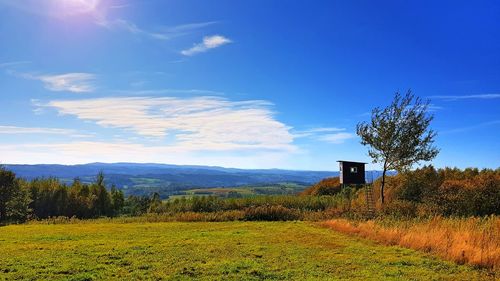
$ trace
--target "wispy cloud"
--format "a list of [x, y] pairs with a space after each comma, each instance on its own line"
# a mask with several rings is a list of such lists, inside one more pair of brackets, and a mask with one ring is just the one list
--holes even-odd
[[443, 107], [442, 106], [438, 106], [433, 104], [429, 104], [427, 108], [427, 112], [435, 112], [443, 109]]
[[437, 99], [441, 99], [451, 101], [455, 100], [474, 99], [487, 100], [492, 99], [496, 99], [500, 98], [500, 94], [477, 94], [473, 95], [442, 95], [430, 96], [430, 98]]
[[129, 21], [122, 19], [106, 20], [108, 19], [100, 19], [95, 21], [97, 22], [95, 23], [110, 30], [124, 30], [133, 34], [140, 35], [144, 35], [152, 38], [164, 40], [171, 39], [166, 34], [155, 32], [148, 31], [138, 27], [137, 25]]
[[172, 144], [180, 149], [216, 151], [223, 150], [237, 150], [258, 149], [292, 151], [296, 149], [292, 143], [295, 137], [289, 132], [290, 128], [275, 119], [270, 103], [258, 100], [242, 101], [231, 101], [221, 97], [206, 96], [189, 98], [171, 97], [121, 97], [73, 100], [59, 100], [48, 102], [43, 106], [56, 109], [60, 114], [73, 115], [82, 120], [92, 121], [101, 126], [122, 129], [146, 137], [173, 139]]
[[88, 137], [92, 134], [84, 134], [72, 129], [49, 128], [39, 127], [24, 127], [14, 126], [0, 125], [0, 134], [14, 135], [21, 134], [35, 134], [39, 135], [43, 134], [62, 135], [74, 137]]
[[294, 134], [294, 135], [296, 138], [300, 138], [314, 136], [321, 134], [328, 133], [345, 131], [345, 128], [327, 127], [322, 127], [318, 128], [314, 128], [312, 129], [295, 131]]
[[132, 7], [133, 6], [129, 3], [125, 3], [127, 4], [114, 4], [110, 6], [109, 5], [109, 9], [120, 9]]
[[134, 23], [123, 19], [116, 19], [110, 20], [104, 17], [105, 18], [97, 18], [95, 23], [110, 30], [122, 30], [138, 35], [143, 35], [152, 38], [162, 40], [169, 40], [181, 36], [189, 34], [194, 31], [208, 26], [216, 23], [215, 21], [183, 24], [175, 26], [162, 28], [158, 31], [154, 31], [148, 30], [141, 28]]
[[217, 21], [209, 21], [207, 22], [201, 22], [193, 23], [181, 24], [176, 26], [168, 27], [163, 28], [163, 29], [162, 33], [168, 37], [171, 38], [190, 34], [193, 32], [218, 23]]
[[185, 96], [190, 95], [208, 95], [212, 96], [217, 95], [217, 96], [225, 94], [222, 92], [212, 90], [194, 89], [162, 89], [158, 90], [115, 90], [111, 92], [113, 93], [130, 96], [133, 95], [145, 95], [149, 96], [164, 95], [181, 95]]
[[64, 0], [46, 0], [42, 1], [36, 0], [26, 0], [20, 1], [0, 0], [0, 5], [6, 5], [26, 12], [59, 19], [66, 20], [73, 18], [76, 15], [85, 15], [97, 25], [110, 30], [122, 30], [133, 34], [146, 36], [152, 38], [162, 40], [167, 40], [184, 35], [189, 34], [195, 31], [217, 23], [216, 21], [212, 21], [182, 24], [168, 27], [161, 27], [154, 31], [150, 29], [139, 26], [133, 22], [122, 18], [112, 18], [108, 10], [115, 10], [130, 7], [130, 3], [123, 2], [96, 0], [76, 0], [72, 1]]
[[223, 36], [219, 35], [215, 35], [211, 36], [208, 36], [204, 37], [202, 42], [194, 45], [194, 46], [188, 49], [181, 51], [181, 54], [186, 56], [190, 56], [210, 50], [232, 42], [231, 40]]
[[355, 136], [354, 134], [345, 132], [340, 132], [342, 133], [325, 134], [325, 135], [318, 136], [318, 140], [330, 143], [336, 144], [340, 144], [345, 142], [346, 140], [354, 138]]
[[0, 68], [4, 68], [20, 65], [32, 63], [29, 61], [11, 61], [9, 62], [0, 63]]
[[52, 91], [67, 91], [76, 93], [80, 93], [91, 92], [95, 90], [95, 84], [96, 75], [89, 73], [70, 73], [50, 75], [49, 74], [41, 75], [37, 75], [24, 73], [20, 74], [13, 72], [14, 74], [27, 79], [38, 80], [44, 83], [45, 88]]
[[439, 132], [441, 134], [446, 134], [459, 133], [466, 132], [487, 127], [496, 125], [500, 125], [500, 120], [493, 120], [495, 121], [491, 121], [478, 124], [470, 126], [463, 127], [446, 130]]
[[299, 138], [310, 138], [319, 141], [335, 144], [339, 144], [343, 143], [347, 140], [355, 137], [355, 135], [351, 133], [345, 132], [346, 128], [328, 127], [321, 127], [319, 128], [315, 128], [301, 131], [297, 131], [294, 133], [294, 137]]

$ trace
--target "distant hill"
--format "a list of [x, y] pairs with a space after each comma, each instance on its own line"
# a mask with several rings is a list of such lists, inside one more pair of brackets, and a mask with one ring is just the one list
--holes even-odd
[[[2, 165], [8, 169], [14, 171], [18, 177], [27, 179], [55, 177], [68, 184], [78, 177], [84, 182], [91, 182], [99, 171], [104, 172], [108, 186], [113, 184], [122, 189], [129, 195], [134, 194], [139, 195], [157, 192], [165, 196], [179, 193], [184, 190], [195, 188], [230, 187], [247, 186], [263, 186], [273, 184], [293, 183], [307, 187], [325, 178], [338, 176], [338, 171], [302, 171], [275, 169], [256, 169], [252, 170], [244, 169], [227, 168], [211, 166], [186, 166], [162, 164], [119, 163], [91, 163], [79, 165], [54, 165], [50, 164], [30, 165]], [[378, 177], [380, 172], [375, 171], [374, 178]], [[367, 180], [372, 179], [367, 173]]]
[[148, 194], [152, 192], [159, 192], [164, 195], [171, 195], [183, 190], [197, 188], [252, 186], [285, 183], [294, 183], [306, 186], [314, 183], [326, 177], [336, 176], [339, 172], [317, 171], [300, 171], [273, 169], [263, 170], [251, 170], [206, 166], [184, 166], [161, 164], [115, 163], [110, 164], [104, 163], [92, 163], [80, 165], [53, 165], [49, 164], [35, 165], [2, 165], [8, 169], [14, 171], [18, 177], [30, 180], [43, 177], [55, 177], [64, 182], [71, 183], [73, 179], [78, 177], [84, 182], [91, 182], [99, 171], [104, 172], [108, 186], [113, 184], [122, 189], [128, 194]]

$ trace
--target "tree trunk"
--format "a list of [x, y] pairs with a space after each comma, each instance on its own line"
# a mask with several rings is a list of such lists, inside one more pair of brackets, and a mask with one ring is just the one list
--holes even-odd
[[383, 171], [381, 187], [380, 191], [381, 203], [384, 204], [384, 191], [385, 181], [386, 171], [387, 169], [385, 165], [384, 164], [384, 169]]

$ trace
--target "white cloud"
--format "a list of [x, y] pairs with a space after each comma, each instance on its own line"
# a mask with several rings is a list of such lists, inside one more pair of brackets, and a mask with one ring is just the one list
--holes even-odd
[[346, 140], [351, 139], [355, 137], [355, 135], [351, 133], [341, 132], [342, 133], [327, 134], [319, 136], [318, 135], [318, 140], [330, 143], [336, 144], [340, 144], [345, 142]]
[[430, 96], [430, 98], [437, 99], [442, 99], [451, 101], [454, 100], [473, 99], [488, 99], [486, 100], [492, 99], [496, 99], [500, 98], [500, 94], [477, 94], [475, 95], [442, 95]]
[[95, 88], [94, 83], [96, 77], [94, 74], [88, 73], [64, 73], [66, 74], [46, 75], [20, 74], [21, 77], [29, 79], [38, 80], [44, 83], [45, 88], [52, 91], [67, 91], [77, 93], [93, 92]]
[[186, 56], [191, 56], [200, 53], [208, 51], [210, 49], [216, 48], [221, 46], [232, 42], [231, 40], [225, 37], [218, 35], [214, 35], [212, 36], [207, 36], [203, 38], [203, 42], [196, 44], [192, 47], [188, 49], [181, 51], [181, 55], [182, 54]]
[[54, 128], [34, 127], [24, 127], [12, 126], [0, 125], [0, 134], [12, 135], [25, 134], [33, 134], [42, 135], [46, 134], [57, 135], [63, 135], [73, 137], [90, 137], [90, 134], [82, 134], [75, 130], [69, 129]]
[[92, 121], [101, 126], [122, 129], [144, 137], [165, 139], [169, 137], [174, 140], [169, 145], [186, 150], [222, 151], [227, 150], [266, 150], [293, 151], [297, 148], [292, 143], [295, 137], [289, 132], [290, 128], [274, 118], [274, 113], [270, 110], [271, 104], [267, 102], [258, 100], [244, 101], [232, 101], [219, 97], [208, 96], [204, 97], [181, 98], [175, 97], [120, 97], [72, 100], [59, 100], [48, 102], [43, 106], [56, 109], [60, 114], [74, 115], [78, 118], [83, 120]]
[[184, 165], [204, 165], [249, 168], [262, 168], [291, 167], [290, 154], [284, 151], [258, 151], [245, 154], [224, 153], [210, 154], [187, 151], [175, 146], [149, 146], [127, 142], [76, 141], [78, 142], [13, 144], [4, 143], [0, 147], [1, 162], [13, 164], [81, 164], [99, 161], [111, 163], [118, 162], [155, 163], [164, 163]]
[[53, 91], [68, 91], [78, 93], [87, 92], [91, 92], [95, 89], [93, 83], [95, 79], [95, 75], [88, 73], [65, 73], [67, 74], [53, 75], [47, 75], [39, 76], [39, 79], [44, 83], [46, 88]]
[[0, 134], [54, 134], [61, 134], [65, 135], [69, 134], [73, 132], [72, 130], [61, 129], [55, 128], [51, 128], [29, 127], [6, 126], [1, 125], [0, 126]]

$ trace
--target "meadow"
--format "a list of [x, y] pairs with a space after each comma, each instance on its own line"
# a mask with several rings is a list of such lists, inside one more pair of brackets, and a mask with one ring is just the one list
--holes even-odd
[[487, 271], [438, 259], [431, 255], [395, 246], [384, 246], [371, 241], [339, 233], [312, 222], [190, 222], [167, 222], [157, 223], [131, 222], [109, 219], [60, 224], [29, 224], [4, 226], [0, 228], [0, 280], [189, 280], [352, 280], [495, 280]]

